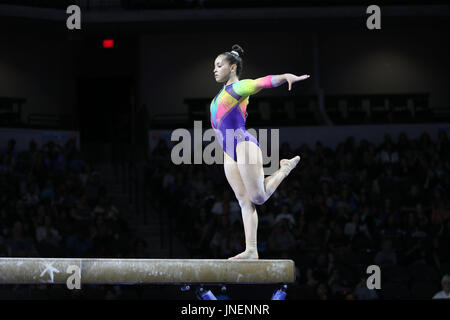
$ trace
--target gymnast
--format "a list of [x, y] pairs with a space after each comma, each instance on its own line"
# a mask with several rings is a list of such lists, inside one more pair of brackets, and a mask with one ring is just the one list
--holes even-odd
[[231, 51], [220, 54], [214, 61], [214, 72], [215, 80], [219, 83], [226, 83], [210, 104], [211, 118], [211, 124], [216, 134], [216, 138], [224, 151], [224, 167], [225, 175], [240, 205], [243, 219], [246, 247], [245, 251], [228, 259], [258, 259], [257, 242], [257, 231], [258, 219], [255, 204], [260, 205], [267, 201], [281, 183], [297, 165], [300, 160], [299, 155], [291, 159], [282, 159], [278, 170], [270, 176], [264, 177], [262, 154], [257, 139], [244, 129], [247, 115], [246, 111], [250, 95], [254, 95], [264, 88], [272, 88], [277, 87], [287, 82], [289, 92], [293, 83], [307, 79], [309, 75], [297, 76], [293, 74], [270, 75], [260, 78], [239, 80], [243, 65], [242, 58], [244, 51], [239, 45], [233, 45]]

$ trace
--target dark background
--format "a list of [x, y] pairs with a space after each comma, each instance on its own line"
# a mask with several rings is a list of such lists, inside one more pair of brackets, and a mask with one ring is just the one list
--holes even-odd
[[[243, 248], [243, 230], [235, 200], [220, 165], [172, 165], [167, 133], [176, 128], [191, 128], [194, 120], [202, 120], [204, 129], [209, 128], [209, 102], [221, 88], [213, 79], [213, 59], [236, 43], [245, 48], [243, 79], [283, 73], [308, 74], [312, 77], [289, 92], [283, 88], [262, 91], [249, 103], [249, 127], [289, 128], [295, 132], [295, 127], [340, 128], [345, 133], [358, 124], [362, 136], [375, 127], [383, 133], [375, 140], [360, 140], [360, 135], [350, 134], [336, 144], [296, 135], [280, 148], [282, 158], [300, 154], [302, 162], [267, 203], [258, 207], [259, 221], [258, 245], [262, 259], [287, 258], [296, 261], [298, 281], [288, 292], [289, 299], [429, 299], [441, 290], [441, 277], [450, 272], [449, 141], [450, 92], [448, 75], [450, 70], [448, 37], [450, 9], [444, 2], [380, 2], [382, 30], [366, 29], [366, 4], [296, 1], [36, 1], [0, 1], [0, 78], [1, 164], [0, 256], [10, 257], [227, 258]], [[3, 286], [0, 290], [3, 298], [194, 298], [193, 292], [180, 293], [179, 288], [88, 286], [80, 293], [44, 286]], [[368, 264], [382, 265], [382, 290], [367, 293], [361, 286]], [[268, 299], [274, 289], [230, 288], [227, 296], [239, 299], [257, 297]], [[67, 30], [65, 8], [71, 4], [81, 5], [82, 30]], [[49, 132], [69, 132], [73, 139], [33, 144], [37, 135]], [[115, 48], [102, 49], [102, 39], [114, 38]], [[287, 117], [285, 103], [293, 105], [294, 115]], [[401, 125], [409, 134], [391, 135]], [[270, 117], [265, 117], [262, 105], [269, 105]]]

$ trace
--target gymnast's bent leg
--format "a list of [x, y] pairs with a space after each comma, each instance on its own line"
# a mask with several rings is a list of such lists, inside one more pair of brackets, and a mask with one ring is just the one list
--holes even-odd
[[300, 160], [299, 155], [289, 160], [283, 158], [280, 162], [280, 168], [270, 176], [264, 178], [264, 172], [262, 162], [262, 153], [258, 145], [250, 141], [244, 141], [238, 143], [236, 148], [237, 162], [240, 174], [251, 200], [255, 204], [260, 205], [267, 201], [275, 191], [283, 180], [288, 176], [292, 169], [294, 169]]

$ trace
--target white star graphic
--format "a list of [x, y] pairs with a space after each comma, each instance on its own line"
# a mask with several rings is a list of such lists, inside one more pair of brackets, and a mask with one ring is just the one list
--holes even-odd
[[54, 277], [53, 272], [59, 273], [59, 270], [52, 266], [52, 263], [46, 263], [44, 264], [45, 268], [44, 270], [40, 275], [40, 277], [43, 277], [47, 271], [50, 277], [50, 282], [52, 282], [54, 281]]

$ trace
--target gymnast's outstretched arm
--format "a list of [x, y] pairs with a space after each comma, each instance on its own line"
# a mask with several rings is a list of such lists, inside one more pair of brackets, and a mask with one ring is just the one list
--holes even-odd
[[270, 75], [263, 77], [255, 79], [246, 79], [233, 83], [233, 90], [241, 96], [247, 97], [257, 93], [261, 90], [265, 88], [272, 88], [280, 86], [287, 82], [288, 84], [288, 90], [290, 91], [293, 83], [309, 78], [309, 75], [296, 76], [296, 75], [288, 73], [278, 75]]

